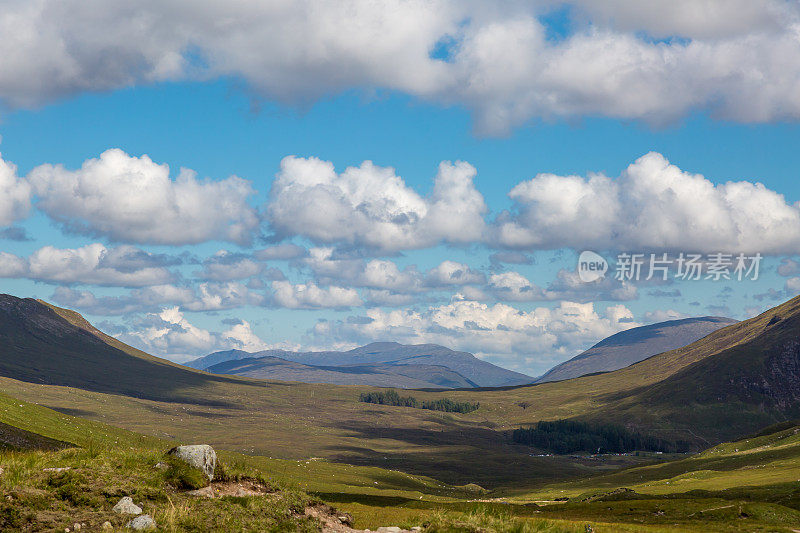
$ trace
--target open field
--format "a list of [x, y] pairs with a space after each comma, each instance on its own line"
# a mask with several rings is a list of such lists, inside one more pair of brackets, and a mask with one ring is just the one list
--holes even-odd
[[[737, 531], [745, 525], [748, 531], [789, 531], [800, 522], [800, 434], [795, 427], [740, 442], [722, 445], [687, 459], [637, 468], [575, 482], [559, 483], [528, 491], [482, 493], [476, 487], [454, 487], [429, 478], [374, 468], [331, 463], [323, 460], [289, 461], [222, 451], [228, 477], [257, 479], [282, 494], [281, 499], [225, 499], [213, 502], [191, 497], [169, 486], [153, 466], [175, 441], [149, 437], [50, 410], [3, 395], [0, 399], [0, 422], [80, 446], [59, 451], [5, 451], [0, 456], [5, 473], [0, 480], [3, 496], [12, 498], [14, 507], [4, 504], [1, 517], [25, 528], [35, 522], [54, 528], [67, 527], [75, 521], [95, 526], [108, 519], [119, 528], [123, 521], [109, 509], [121, 495], [134, 495], [167, 531], [208, 528], [253, 527], [315, 531], [315, 524], [295, 511], [319, 499], [353, 515], [355, 527], [375, 529], [378, 525], [425, 526], [427, 531], [582, 531], [589, 522], [595, 531]], [[42, 469], [71, 467], [66, 475]], [[614, 491], [623, 486], [636, 492]], [[568, 502], [552, 501], [568, 497]]]

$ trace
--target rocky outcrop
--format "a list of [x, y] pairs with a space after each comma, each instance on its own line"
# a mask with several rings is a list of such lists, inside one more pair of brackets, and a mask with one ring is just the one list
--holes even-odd
[[217, 457], [213, 448], [209, 445], [194, 445], [178, 446], [172, 449], [168, 453], [169, 456], [184, 462], [190, 466], [199, 470], [211, 481], [214, 479], [214, 474], [217, 463]]

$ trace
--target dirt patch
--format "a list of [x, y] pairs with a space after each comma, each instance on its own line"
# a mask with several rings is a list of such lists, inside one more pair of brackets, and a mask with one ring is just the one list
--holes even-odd
[[334, 508], [325, 504], [318, 504], [306, 507], [304, 515], [315, 518], [321, 523], [323, 533], [350, 533], [359, 532], [363, 530], [356, 530], [351, 527], [352, 522], [352, 518], [349, 514], [339, 512]]
[[280, 497], [280, 495], [268, 486], [253, 480], [241, 480], [239, 481], [228, 481], [212, 482], [209, 486], [196, 490], [188, 491], [187, 494], [198, 497], [219, 498], [227, 496], [240, 497], [268, 496], [273, 497]]

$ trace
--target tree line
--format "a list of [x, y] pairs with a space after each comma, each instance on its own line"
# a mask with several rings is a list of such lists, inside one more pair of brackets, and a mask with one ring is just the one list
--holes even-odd
[[512, 435], [513, 442], [527, 445], [557, 454], [565, 454], [577, 452], [606, 453], [623, 453], [637, 451], [649, 451], [671, 453], [691, 451], [692, 447], [691, 443], [684, 441], [670, 441], [632, 431], [618, 425], [591, 423], [572, 420], [557, 420], [553, 421], [541, 421], [532, 427], [515, 429]]
[[360, 402], [425, 409], [447, 412], [464, 413], [468, 413], [477, 410], [480, 404], [468, 402], [459, 402], [446, 398], [428, 401], [427, 400], [419, 401], [412, 396], [400, 396], [397, 392], [393, 391], [361, 393], [360, 398]]

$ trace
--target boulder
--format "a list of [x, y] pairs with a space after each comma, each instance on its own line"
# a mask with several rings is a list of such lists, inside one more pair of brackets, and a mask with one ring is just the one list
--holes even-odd
[[151, 530], [156, 528], [156, 522], [147, 514], [138, 516], [129, 522], [125, 527], [128, 528], [139, 531], [144, 531]]
[[179, 446], [174, 448], [167, 453], [169, 455], [186, 463], [190, 466], [201, 470], [207, 478], [211, 481], [213, 480], [217, 462], [216, 454], [213, 448], [208, 445], [187, 445], [185, 446]]
[[138, 506], [134, 504], [131, 497], [126, 496], [121, 499], [112, 509], [115, 513], [122, 514], [139, 515], [142, 513], [142, 509]]

